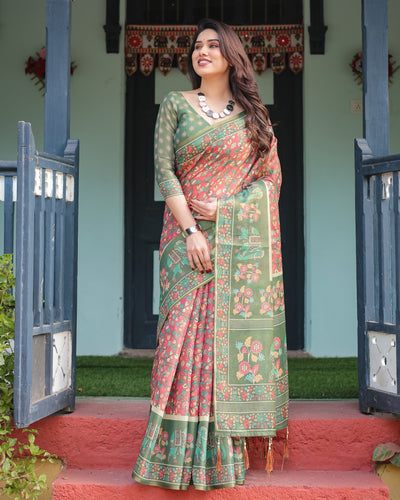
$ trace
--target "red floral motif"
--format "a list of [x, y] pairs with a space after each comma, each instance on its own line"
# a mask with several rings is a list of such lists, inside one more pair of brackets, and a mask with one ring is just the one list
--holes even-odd
[[154, 65], [154, 57], [148, 54], [146, 54], [140, 58], [140, 68], [143, 74], [147, 75], [152, 72]]
[[136, 35], [133, 35], [128, 37], [128, 45], [133, 48], [137, 48], [141, 46], [142, 44], [142, 40], [140, 36]]
[[235, 309], [234, 309], [237, 313], [241, 312], [244, 308], [243, 304], [239, 302], [236, 304], [235, 305]]
[[255, 354], [259, 354], [262, 350], [262, 346], [261, 342], [257, 341], [253, 341], [251, 345], [251, 351]]
[[277, 39], [277, 44], [282, 47], [287, 47], [290, 43], [290, 39], [287, 35], [281, 34], [282, 35], [278, 35], [276, 41]]
[[243, 362], [239, 364], [239, 369], [240, 373], [244, 375], [248, 373], [250, 370], [250, 364], [246, 362]]

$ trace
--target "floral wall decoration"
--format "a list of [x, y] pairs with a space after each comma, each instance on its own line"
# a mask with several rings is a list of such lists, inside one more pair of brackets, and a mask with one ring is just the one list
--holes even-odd
[[[158, 58], [158, 68], [165, 76], [169, 73], [175, 60], [178, 68], [183, 74], [187, 74], [187, 59], [190, 46], [197, 31], [197, 26], [167, 26], [127, 25], [125, 31], [125, 68], [127, 76], [131, 76], [139, 69], [146, 76], [151, 74], [156, 64], [156, 58]], [[303, 69], [304, 59], [304, 38], [302, 25], [262, 25], [258, 26], [232, 26], [239, 37], [246, 52], [249, 56], [255, 72], [260, 75], [269, 67], [278, 75], [288, 66], [292, 72], [297, 73]]]
[[[44, 95], [45, 85], [46, 58], [46, 49], [45, 47], [40, 50], [41, 51], [36, 53], [36, 57], [30, 56], [25, 64], [25, 74], [31, 75], [31, 80], [35, 81], [35, 85], [37, 85], [40, 92]], [[77, 66], [75, 62], [71, 62], [71, 74], [72, 76]]]
[[[353, 74], [355, 82], [359, 85], [361, 85], [363, 80], [362, 55], [362, 52], [361, 50], [354, 54], [352, 61], [349, 64]], [[390, 85], [393, 81], [393, 77], [394, 73], [398, 70], [400, 66], [395, 64], [396, 62], [391, 54], [388, 54], [388, 81]]]

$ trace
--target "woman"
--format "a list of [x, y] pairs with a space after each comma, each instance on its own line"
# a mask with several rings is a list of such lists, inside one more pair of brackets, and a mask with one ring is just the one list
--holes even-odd
[[155, 133], [155, 160], [156, 176], [166, 204], [160, 248], [160, 272], [161, 296], [157, 346], [152, 375], [151, 410], [147, 429], [133, 476], [138, 482], [175, 489], [187, 489], [191, 483], [196, 489], [206, 490], [243, 484], [248, 462], [245, 437], [257, 436], [266, 438], [269, 462], [267, 468], [271, 469], [271, 439], [279, 429], [287, 427], [288, 393], [283, 290], [278, 204], [281, 176], [276, 142], [267, 112], [257, 93], [252, 67], [239, 39], [228, 25], [210, 20], [200, 22], [189, 55], [189, 71], [194, 91], [169, 93], [160, 106]]

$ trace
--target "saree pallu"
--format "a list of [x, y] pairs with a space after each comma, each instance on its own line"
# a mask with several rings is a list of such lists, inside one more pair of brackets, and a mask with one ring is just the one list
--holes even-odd
[[213, 264], [213, 273], [203, 274], [192, 270], [187, 259], [185, 239], [170, 211], [166, 207], [160, 247], [160, 285], [161, 291], [157, 349], [153, 367], [150, 418], [133, 476], [139, 482], [175, 489], [186, 489], [191, 485], [204, 490], [243, 484], [245, 472], [245, 437], [257, 436], [272, 437], [288, 424], [288, 388], [283, 287], [278, 206], [280, 183], [280, 167], [274, 137], [268, 158], [260, 159], [253, 156], [242, 113], [211, 126], [201, 119], [180, 94], [172, 92], [159, 110], [158, 127], [159, 153], [165, 153], [171, 146], [162, 136], [164, 128], [174, 131], [173, 151], [169, 156], [175, 178], [161, 161], [160, 187], [178, 195], [180, 187], [188, 202], [193, 198], [204, 199], [214, 196], [218, 198], [216, 222], [200, 221], [201, 228], [209, 243]]

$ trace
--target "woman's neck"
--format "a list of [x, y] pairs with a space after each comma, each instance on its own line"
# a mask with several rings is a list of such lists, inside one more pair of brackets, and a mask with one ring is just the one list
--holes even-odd
[[216, 100], [221, 100], [230, 99], [232, 95], [229, 83], [229, 79], [221, 78], [220, 76], [217, 78], [202, 78], [201, 84], [199, 90], [207, 96]]

